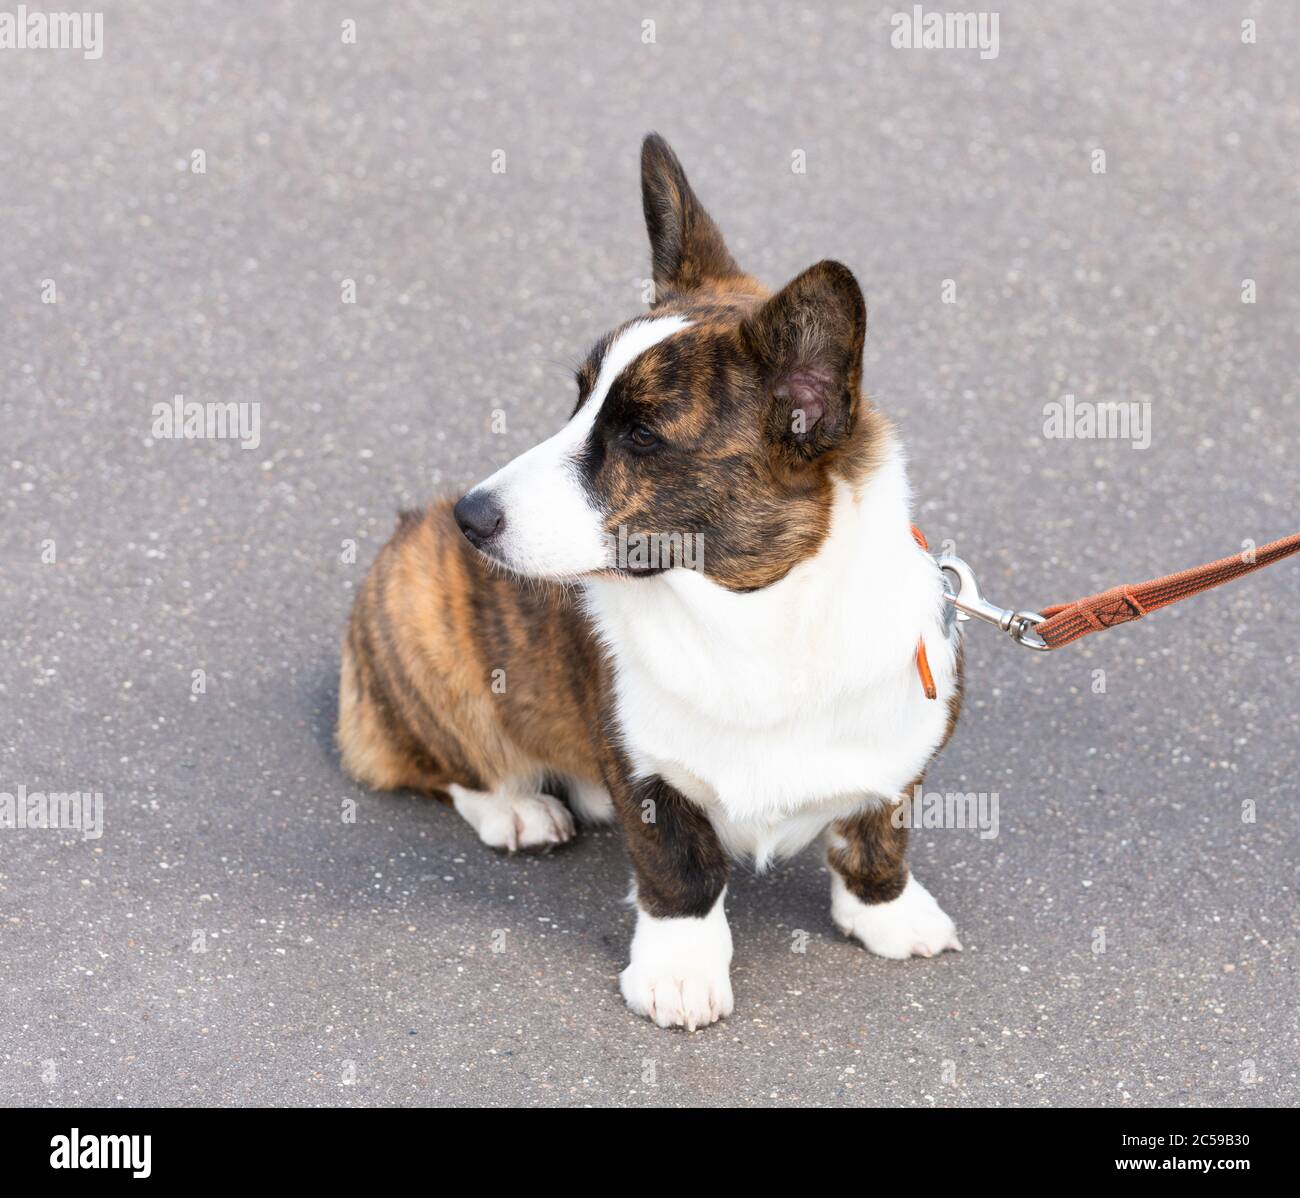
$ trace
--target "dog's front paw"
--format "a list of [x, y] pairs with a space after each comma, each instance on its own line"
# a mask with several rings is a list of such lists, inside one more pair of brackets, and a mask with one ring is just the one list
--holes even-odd
[[640, 909], [628, 967], [620, 974], [620, 989], [630, 1009], [664, 1028], [678, 1026], [693, 1031], [732, 1014], [734, 1001], [728, 972], [733, 946], [723, 910], [723, 900], [720, 896], [710, 914], [702, 918], [657, 918]]
[[859, 940], [874, 954], [893, 959], [905, 959], [911, 956], [931, 957], [947, 949], [962, 950], [953, 922], [927, 890], [910, 875], [902, 893], [892, 901], [876, 904], [864, 903], [850, 892], [838, 874], [832, 874], [832, 919], [843, 932]]
[[630, 1010], [647, 1017], [661, 1027], [684, 1027], [689, 1031], [706, 1026], [733, 1013], [734, 1003], [728, 971], [712, 974], [688, 966], [678, 967], [667, 964], [660, 969], [640, 968], [633, 963], [620, 976], [620, 988]]

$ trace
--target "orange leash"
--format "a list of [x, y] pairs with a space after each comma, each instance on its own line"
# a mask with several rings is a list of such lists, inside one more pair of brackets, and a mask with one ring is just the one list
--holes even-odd
[[[1300, 532], [1260, 547], [1139, 584], [1122, 585], [1070, 603], [1052, 605], [1038, 612], [1002, 608], [982, 597], [970, 566], [955, 555], [939, 555], [935, 562], [951, 577], [944, 593], [961, 620], [977, 618], [997, 625], [1019, 643], [1040, 651], [1056, 649], [1091, 633], [1138, 619], [1150, 612], [1218, 586], [1300, 552]], [[918, 652], [918, 666], [924, 683], [929, 668], [922, 665], [924, 646]], [[924, 536], [913, 526], [916, 542], [926, 548]]]
[[1300, 532], [1252, 551], [1248, 551], [1136, 585], [1122, 585], [1069, 604], [1058, 604], [1043, 609], [1044, 620], [1032, 630], [1053, 650], [1091, 633], [1140, 618], [1148, 613], [1245, 575], [1300, 551]]
[[[1088, 634], [1141, 618], [1151, 612], [1246, 575], [1300, 551], [1300, 532], [1263, 546], [1139, 584], [1124, 584], [1070, 603], [1051, 605], [1040, 613], [1001, 608], [982, 597], [970, 566], [952, 554], [937, 557], [938, 565], [957, 581], [946, 593], [946, 598], [958, 609], [958, 619], [979, 618], [998, 625], [1019, 643], [1041, 651], [1062, 647]], [[916, 650], [916, 667], [927, 700], [938, 696], [922, 636]], [[914, 524], [910, 530], [919, 547], [928, 552], [928, 540]]]

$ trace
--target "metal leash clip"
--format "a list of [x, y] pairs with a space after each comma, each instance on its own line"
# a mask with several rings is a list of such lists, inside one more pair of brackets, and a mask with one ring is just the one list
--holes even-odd
[[968, 620], [973, 617], [996, 625], [1011, 636], [1017, 643], [1038, 651], [1047, 651], [1051, 647], [1032, 629], [1034, 625], [1044, 622], [1046, 617], [1036, 613], [1001, 608], [982, 597], [973, 572], [965, 560], [950, 554], [936, 555], [936, 562], [944, 573], [945, 596], [956, 610], [958, 620]]

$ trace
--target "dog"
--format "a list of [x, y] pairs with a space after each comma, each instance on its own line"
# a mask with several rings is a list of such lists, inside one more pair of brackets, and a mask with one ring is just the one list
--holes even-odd
[[368, 787], [425, 791], [445, 799], [496, 850], [548, 849], [572, 839], [578, 821], [618, 821], [632, 865], [637, 922], [620, 988], [630, 1009], [664, 1027], [700, 1028], [732, 1013], [731, 937], [724, 910], [729, 859], [750, 859], [760, 868], [822, 839], [828, 856], [833, 923], [874, 953], [899, 959], [961, 949], [953, 922], [905, 865], [907, 831], [894, 816], [953, 732], [962, 699], [961, 647], [937, 565], [911, 532], [905, 459], [893, 426], [860, 390], [867, 307], [855, 275], [838, 261], [819, 261], [773, 295], [739, 268], [668, 143], [653, 133], [642, 144], [642, 199], [653, 257], [653, 305], [600, 339], [576, 372], [576, 403], [565, 427], [452, 501], [404, 514], [358, 591], [342, 650], [338, 738], [343, 768]]

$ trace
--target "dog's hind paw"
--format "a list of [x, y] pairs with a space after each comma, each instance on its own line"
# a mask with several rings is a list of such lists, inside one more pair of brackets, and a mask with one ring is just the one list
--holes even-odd
[[561, 801], [543, 793], [526, 794], [503, 790], [492, 792], [473, 791], [458, 785], [448, 787], [456, 809], [476, 831], [483, 843], [495, 849], [511, 852], [552, 848], [571, 840], [575, 834], [574, 820], [568, 808]]

